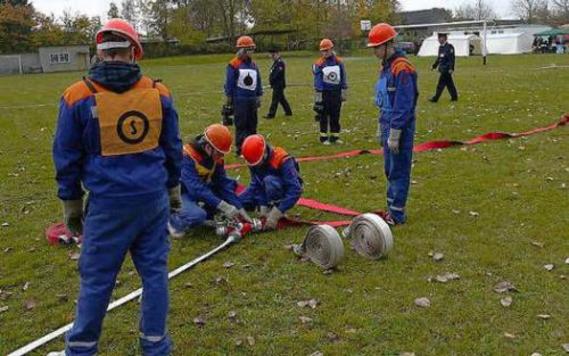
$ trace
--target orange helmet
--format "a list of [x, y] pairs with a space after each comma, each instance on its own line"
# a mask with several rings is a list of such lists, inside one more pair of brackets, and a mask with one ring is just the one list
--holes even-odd
[[256, 45], [253, 39], [249, 36], [242, 36], [238, 38], [236, 45], [237, 48], [256, 48]]
[[[130, 23], [122, 19], [115, 18], [109, 20], [96, 34], [96, 40], [97, 48], [102, 50], [116, 48], [128, 48], [132, 45], [134, 48], [134, 56], [137, 60], [142, 58], [143, 54], [143, 49], [139, 39], [139, 35]], [[124, 42], [103, 42], [104, 34], [110, 32], [126, 39]]]
[[333, 42], [329, 39], [325, 38], [326, 39], [321, 40], [319, 47], [320, 51], [329, 50], [333, 48], [334, 46]]
[[394, 39], [398, 34], [392, 26], [385, 23], [381, 23], [374, 26], [371, 30], [368, 35], [368, 42], [367, 47], [376, 47], [386, 43], [389, 41]]
[[263, 136], [258, 134], [247, 136], [242, 145], [241, 150], [243, 156], [249, 166], [255, 166], [262, 162], [266, 149], [266, 142]]
[[204, 137], [207, 142], [216, 150], [221, 153], [226, 154], [231, 151], [232, 138], [231, 133], [227, 127], [220, 124], [212, 124], [205, 129], [204, 133]]

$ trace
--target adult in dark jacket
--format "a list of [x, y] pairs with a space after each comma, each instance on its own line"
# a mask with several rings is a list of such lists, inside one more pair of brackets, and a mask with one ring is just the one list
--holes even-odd
[[458, 95], [456, 87], [454, 83], [452, 75], [455, 69], [455, 49], [448, 41], [448, 35], [445, 33], [439, 33], [438, 38], [440, 45], [437, 59], [431, 68], [436, 71], [437, 67], [440, 75], [435, 95], [428, 100], [436, 104], [446, 87], [450, 93], [451, 101], [458, 101]]
[[289, 104], [285, 96], [284, 91], [286, 87], [286, 65], [279, 52], [276, 48], [270, 50], [273, 63], [270, 70], [269, 81], [271, 87], [273, 91], [271, 103], [268, 114], [263, 117], [269, 119], [274, 118], [279, 104], [281, 104], [286, 116], [292, 116], [292, 112]]

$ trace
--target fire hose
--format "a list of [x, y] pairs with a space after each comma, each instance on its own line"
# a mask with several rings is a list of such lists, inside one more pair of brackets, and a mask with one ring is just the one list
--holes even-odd
[[359, 255], [374, 260], [387, 256], [393, 247], [393, 236], [390, 227], [382, 218], [375, 214], [368, 213], [360, 215], [353, 219], [352, 224], [344, 230], [344, 235], [351, 239], [352, 246]]
[[[238, 242], [248, 234], [254, 231], [259, 231], [263, 228], [260, 220], [253, 219], [253, 223], [243, 223], [237, 222], [233, 223], [229, 223], [225, 226], [219, 223], [216, 229], [216, 234], [226, 237], [226, 240], [218, 246], [205, 254], [171, 271], [168, 275], [168, 279], [171, 279], [202, 262], [233, 244]], [[73, 322], [62, 327], [12, 352], [7, 356], [19, 356], [24, 355], [53, 340], [61, 336], [73, 327]], [[121, 306], [141, 296], [142, 294], [142, 288], [140, 288], [109, 304], [107, 311], [108, 312]]]
[[[354, 249], [358, 254], [369, 259], [376, 260], [387, 256], [393, 247], [394, 242], [392, 233], [388, 224], [377, 214], [368, 213], [359, 215], [353, 219], [351, 223], [343, 232], [344, 237], [349, 238]], [[308, 259], [323, 269], [330, 269], [336, 267], [342, 262], [344, 255], [344, 246], [341, 238], [337, 231], [332, 227], [328, 225], [317, 225], [311, 227], [308, 231], [302, 244], [293, 246], [294, 253], [300, 256]]]

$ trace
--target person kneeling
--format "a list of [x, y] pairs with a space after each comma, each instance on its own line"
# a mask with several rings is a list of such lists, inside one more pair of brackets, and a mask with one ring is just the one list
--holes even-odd
[[227, 176], [224, 166], [224, 156], [230, 152], [232, 141], [231, 133], [227, 127], [219, 124], [214, 124], [207, 127], [203, 133], [184, 146], [181, 181], [182, 185], [182, 209], [172, 214], [168, 226], [169, 233], [175, 237], [182, 237], [185, 232], [194, 227], [203, 225], [206, 220], [211, 220], [218, 211], [231, 220], [239, 219], [251, 222], [235, 192], [237, 182]]
[[271, 147], [262, 135], [255, 134], [246, 138], [241, 148], [242, 154], [250, 168], [251, 182], [244, 192], [239, 195], [239, 199], [242, 205], [248, 209], [252, 210], [258, 207], [260, 211], [260, 216], [266, 218], [264, 229], [271, 230], [276, 228], [279, 220], [284, 216], [286, 212], [294, 206], [301, 196], [303, 191], [301, 178], [299, 174], [299, 166], [295, 159], [291, 156], [281, 147]]

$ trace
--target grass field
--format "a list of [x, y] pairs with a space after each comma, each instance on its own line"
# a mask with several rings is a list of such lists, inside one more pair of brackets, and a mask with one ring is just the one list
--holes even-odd
[[[415, 155], [408, 224], [395, 229], [395, 248], [388, 259], [377, 262], [366, 261], [347, 248], [345, 264], [334, 274], [325, 275], [315, 265], [299, 262], [283, 245], [301, 242], [307, 229], [301, 228], [253, 236], [172, 281], [169, 326], [177, 354], [282, 354], [309, 355], [319, 350], [326, 355], [355, 354], [390, 355], [414, 351], [417, 355], [452, 354], [563, 355], [563, 344], [569, 343], [569, 232], [569, 127], [529, 137]], [[60, 93], [70, 84], [81, 77], [82, 73], [0, 77], [0, 224], [0, 340], [0, 354], [5, 354], [73, 320], [78, 281], [76, 262], [69, 258], [70, 248], [47, 246], [43, 228], [61, 217], [50, 153]], [[568, 65], [569, 56], [536, 56], [490, 57], [488, 66], [482, 67], [480, 58], [458, 59], [456, 79], [462, 100], [452, 105], [447, 93], [437, 105], [426, 102], [436, 84], [436, 73], [429, 71], [431, 59], [411, 58], [419, 70], [421, 97], [419, 101], [416, 142], [438, 139], [466, 139], [491, 131], [519, 132], [554, 122], [569, 109], [569, 69], [537, 69], [551, 64]], [[259, 130], [297, 156], [318, 155], [350, 149], [378, 148], [375, 139], [377, 111], [372, 100], [378, 65], [374, 57], [346, 57], [351, 95], [342, 112], [344, 146], [321, 146], [317, 141], [317, 127], [311, 109], [311, 56], [288, 58], [288, 94], [295, 116], [290, 119], [260, 120]], [[145, 61], [142, 65], [146, 74], [161, 79], [173, 90], [184, 137], [192, 136], [219, 119], [223, 73], [228, 56], [201, 56]], [[384, 208], [385, 181], [380, 157], [362, 156], [357, 158], [302, 164], [306, 196], [364, 212]], [[102, 355], [138, 355], [138, 304], [133, 303], [107, 315], [100, 347]], [[222, 241], [209, 231], [199, 230], [173, 242], [170, 263], [171, 270], [218, 245]], [[113, 297], [120, 297], [140, 286], [130, 260], [126, 261]], [[459, 273], [461, 279], [445, 284], [427, 281], [428, 277], [447, 272]], [[496, 283], [506, 280], [513, 283], [519, 291], [500, 295], [492, 290]], [[321, 302], [315, 309], [297, 307], [297, 302], [313, 298]], [[428, 297], [433, 305], [425, 310], [414, 305], [415, 298]], [[332, 216], [295, 208], [303, 217], [328, 218]], [[64, 348], [61, 339], [41, 349], [37, 354]], [[444, 253], [444, 260], [435, 263], [428, 254], [432, 251]], [[499, 301], [507, 294], [514, 298], [511, 307], [503, 307]], [[259, 57], [265, 81], [270, 61]], [[233, 172], [244, 183], [249, 179], [245, 169]], [[271, 97], [267, 91], [260, 114], [265, 114]], [[23, 304], [32, 300], [36, 306], [28, 311]], [[194, 318], [204, 319], [204, 326], [195, 325]], [[312, 318], [312, 322], [301, 323], [300, 316]], [[548, 272], [543, 265], [554, 264], [555, 268]], [[222, 267], [225, 262], [236, 264], [230, 269]], [[541, 313], [552, 316], [548, 319], [538, 318]], [[234, 310], [236, 318], [227, 317]]]

